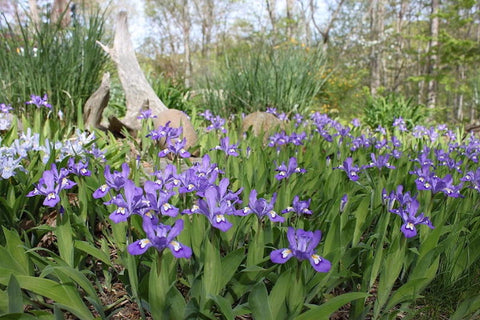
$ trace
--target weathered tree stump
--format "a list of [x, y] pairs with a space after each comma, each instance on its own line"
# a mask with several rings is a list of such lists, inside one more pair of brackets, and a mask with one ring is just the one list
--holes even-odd
[[141, 127], [141, 121], [137, 119], [145, 104], [151, 109], [153, 115], [157, 115], [161, 112], [168, 109], [161, 100], [160, 100], [148, 82], [137, 60], [130, 35], [128, 31], [127, 15], [127, 11], [120, 11], [117, 16], [115, 29], [114, 44], [111, 49], [97, 41], [104, 51], [108, 53], [116, 65], [119, 78], [125, 94], [126, 100], [126, 116], [122, 119], [117, 119], [126, 127], [131, 130], [139, 130]]

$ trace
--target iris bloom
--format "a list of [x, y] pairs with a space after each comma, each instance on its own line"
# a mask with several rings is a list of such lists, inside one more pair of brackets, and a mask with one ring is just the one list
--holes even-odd
[[51, 103], [50, 105], [47, 101], [48, 98], [46, 93], [43, 98], [32, 94], [31, 96], [31, 100], [30, 100], [25, 103], [29, 105], [31, 104], [35, 105], [38, 109], [39, 108], [42, 106], [43, 106], [50, 109], [52, 108]]
[[170, 204], [169, 201], [172, 196], [175, 195], [175, 192], [162, 190], [155, 182], [151, 181], [146, 181], [144, 186], [145, 194], [145, 198], [146, 210], [152, 210], [157, 213], [160, 213], [165, 216], [170, 216], [175, 217], [178, 213], [178, 209]]
[[295, 212], [300, 215], [302, 214], [306, 214], [311, 215], [312, 213], [310, 209], [309, 211], [309, 206], [311, 202], [311, 198], [306, 201], [299, 200], [299, 196], [298, 195], [294, 197], [292, 204], [293, 205], [286, 208], [286, 209], [282, 211], [282, 213]]
[[183, 131], [182, 127], [175, 128], [170, 126], [171, 121], [169, 121], [163, 126], [160, 125], [156, 130], [149, 131], [151, 132], [145, 137], [149, 137], [153, 140], [156, 140], [165, 139], [167, 142], [171, 140], [176, 139], [180, 137]]
[[212, 117], [209, 119], [211, 123], [206, 129], [207, 132], [214, 130], [219, 130], [223, 133], [226, 133], [227, 131], [225, 128], [225, 119], [224, 119], [219, 116], [214, 116], [216, 117]]
[[124, 197], [120, 193], [116, 196], [110, 201], [106, 202], [106, 204], [113, 204], [117, 206], [117, 209], [109, 215], [109, 218], [115, 223], [126, 221], [130, 215], [134, 214], [138, 214], [142, 215], [147, 208], [147, 204], [143, 195], [143, 190], [135, 185], [133, 181], [127, 180], [124, 185]]
[[212, 149], [213, 150], [220, 150], [224, 152], [226, 153], [224, 154], [231, 156], [235, 156], [235, 157], [239, 156], [238, 149], [238, 143], [236, 144], [230, 144], [229, 141], [229, 137], [225, 137], [220, 140], [220, 145]]
[[251, 190], [249, 198], [249, 205], [243, 209], [243, 215], [251, 214], [252, 213], [257, 215], [259, 219], [260, 219], [266, 216], [273, 222], [279, 222], [281, 223], [285, 221], [285, 218], [278, 215], [274, 210], [274, 205], [276, 200], [277, 194], [274, 192], [270, 201], [270, 202], [263, 198], [257, 199], [257, 191], [255, 190]]
[[424, 216], [423, 212], [418, 216], [416, 216], [419, 206], [419, 201], [415, 199], [410, 202], [408, 206], [399, 210], [397, 214], [403, 219], [404, 223], [401, 227], [401, 230], [407, 239], [416, 236], [417, 234], [416, 226], [420, 224], [427, 225], [429, 228], [434, 229], [434, 227], [429, 218]]
[[318, 272], [328, 272], [331, 268], [331, 263], [316, 253], [315, 250], [321, 239], [321, 231], [319, 230], [312, 232], [299, 229], [295, 230], [293, 227], [289, 227], [287, 233], [287, 238], [289, 242], [289, 247], [275, 250], [271, 252], [270, 257], [272, 262], [282, 264], [288, 261], [290, 258], [295, 257], [299, 260], [308, 260], [314, 269]]
[[51, 170], [47, 170], [43, 172], [42, 178], [40, 178], [38, 183], [33, 191], [30, 192], [25, 196], [30, 197], [38, 195], [42, 195], [46, 197], [45, 198], [43, 205], [51, 207], [55, 207], [60, 201], [60, 191], [64, 189], [70, 189], [77, 184], [67, 178], [68, 174], [68, 169], [62, 168], [58, 172], [56, 165], [52, 163]]
[[224, 213], [229, 212], [230, 208], [230, 204], [224, 200], [219, 202], [219, 193], [218, 189], [214, 186], [209, 186], [205, 191], [205, 198], [198, 201], [198, 205], [194, 205], [191, 210], [185, 210], [184, 213], [195, 213], [202, 214], [207, 217], [210, 222], [212, 226], [224, 232], [228, 231], [232, 227], [232, 223], [230, 223], [226, 218]]
[[175, 224], [172, 226], [160, 224], [149, 218], [145, 217], [143, 221], [143, 228], [146, 233], [147, 238], [138, 240], [128, 245], [128, 252], [133, 255], [139, 255], [145, 253], [150, 247], [154, 247], [159, 252], [161, 252], [168, 247], [176, 258], [190, 258], [192, 253], [192, 249], [175, 240], [175, 239], [183, 229], [183, 219], [176, 220]]
[[152, 110], [150, 109], [143, 109], [145, 110], [141, 110], [139, 116], [137, 116], [137, 119], [150, 119], [157, 118], [157, 116], [152, 114]]
[[289, 177], [294, 173], [304, 173], [307, 171], [306, 170], [297, 166], [297, 160], [295, 157], [291, 157], [289, 160], [288, 166], [283, 163], [276, 169], [274, 170], [278, 172], [278, 174], [274, 177], [278, 180], [279, 180], [285, 179]]
[[164, 157], [170, 153], [172, 153], [183, 158], [187, 158], [191, 156], [189, 152], [185, 149], [186, 144], [186, 140], [185, 138], [181, 140], [170, 141], [172, 140], [167, 140], [167, 148], [166, 148], [158, 153], [158, 157]]
[[74, 158], [69, 158], [68, 165], [68, 169], [70, 173], [81, 176], [90, 176], [92, 171], [88, 170], [88, 161], [80, 161], [76, 164]]
[[111, 173], [109, 164], [105, 166], [104, 175], [106, 183], [98, 188], [93, 194], [93, 198], [97, 199], [101, 198], [107, 194], [110, 189], [119, 190], [123, 187], [128, 178], [130, 171], [130, 169], [127, 163], [122, 163], [122, 172], [115, 171]]
[[334, 168], [335, 169], [340, 169], [346, 172], [349, 179], [353, 181], [357, 181], [359, 179], [358, 174], [360, 170], [358, 166], [357, 165], [353, 165], [353, 159], [350, 157], [348, 157], [343, 163], [343, 164], [339, 166]]
[[375, 167], [379, 169], [385, 167], [389, 169], [395, 169], [395, 166], [391, 165], [388, 160], [389, 160], [390, 155], [389, 154], [383, 155], [375, 155], [375, 153], [371, 153], [371, 162], [367, 165], [363, 167], [366, 168], [371, 168]]

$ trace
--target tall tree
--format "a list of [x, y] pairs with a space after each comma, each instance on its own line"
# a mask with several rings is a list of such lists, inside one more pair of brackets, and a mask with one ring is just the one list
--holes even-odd
[[436, 80], [438, 65], [438, 48], [439, 26], [439, 0], [431, 0], [430, 32], [430, 39], [428, 53], [429, 51], [429, 59], [428, 78], [429, 76], [427, 91], [427, 107], [430, 109], [434, 109], [436, 105], [437, 101], [437, 80]]
[[370, 12], [371, 22], [371, 33], [373, 45], [371, 47], [371, 57], [370, 62], [371, 66], [370, 71], [370, 91], [373, 97], [377, 94], [377, 92], [381, 85], [382, 67], [382, 49], [380, 45], [383, 40], [384, 36], [384, 31], [385, 27], [384, 23], [385, 7], [385, 0], [375, 0], [371, 2]]

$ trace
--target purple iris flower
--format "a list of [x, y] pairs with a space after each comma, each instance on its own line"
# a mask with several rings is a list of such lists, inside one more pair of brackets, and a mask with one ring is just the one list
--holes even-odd
[[224, 232], [228, 231], [233, 225], [225, 218], [225, 213], [229, 211], [230, 205], [227, 200], [219, 201], [219, 193], [218, 189], [214, 186], [209, 186], [205, 191], [205, 195], [204, 199], [198, 199], [198, 205], [194, 205], [192, 209], [183, 211], [183, 213], [191, 214], [192, 213], [205, 215], [213, 227], [218, 229]]
[[400, 148], [402, 145], [401, 141], [395, 136], [392, 136], [391, 140], [392, 146], [396, 148]]
[[228, 187], [230, 183], [229, 178], [223, 178], [216, 187], [213, 183], [212, 185], [217, 188], [218, 194], [218, 202], [227, 202], [227, 208], [225, 214], [230, 215], [232, 214], [237, 215], [243, 215], [241, 210], [237, 210], [234, 205], [243, 201], [239, 197], [240, 193], [242, 192], [243, 188], [241, 188], [235, 192], [232, 192]]
[[289, 247], [275, 250], [271, 252], [270, 257], [272, 262], [282, 264], [289, 260], [290, 258], [295, 257], [300, 261], [308, 259], [314, 269], [318, 272], [328, 272], [331, 268], [331, 263], [316, 253], [315, 250], [321, 239], [321, 231], [319, 230], [312, 232], [299, 229], [296, 230], [292, 227], [288, 227], [287, 236], [289, 243]]
[[289, 141], [289, 137], [284, 130], [280, 132], [275, 133], [269, 137], [269, 141], [268, 146], [272, 147], [276, 146], [278, 147], [284, 145], [286, 145]]
[[358, 181], [359, 177], [358, 178], [358, 174], [360, 171], [359, 167], [357, 165], [353, 165], [353, 160], [351, 157], [347, 157], [349, 158], [346, 158], [342, 165], [339, 166], [332, 169], [340, 169], [346, 172], [350, 180], [354, 181]]
[[130, 169], [127, 163], [122, 163], [122, 172], [115, 171], [111, 173], [109, 164], [105, 166], [104, 175], [106, 183], [98, 188], [93, 194], [93, 198], [97, 199], [105, 196], [109, 191], [111, 189], [118, 191], [123, 187], [128, 178], [130, 171]]
[[167, 164], [164, 169], [165, 170], [158, 170], [153, 173], [155, 177], [154, 183], [158, 186], [159, 189], [164, 188], [167, 190], [171, 190], [175, 187], [177, 187], [180, 185], [180, 181], [177, 174], [177, 170], [175, 166], [172, 164]]
[[200, 174], [196, 172], [192, 167], [179, 175], [180, 182], [178, 192], [181, 193], [187, 193], [196, 192], [197, 196], [203, 197], [206, 189], [210, 186], [214, 184], [218, 176], [219, 171], [213, 171], [208, 175]]
[[32, 94], [30, 97], [31, 97], [31, 100], [30, 100], [25, 103], [28, 105], [32, 104], [39, 108], [42, 106], [43, 106], [50, 109], [52, 108], [51, 104], [47, 103], [48, 97], [46, 93], [43, 98]]
[[311, 198], [305, 201], [299, 200], [299, 196], [298, 195], [294, 197], [292, 204], [293, 205], [286, 208], [287, 209], [282, 210], [282, 213], [294, 212], [298, 214], [299, 215], [306, 214], [311, 216], [312, 212], [309, 208], [311, 202]]
[[382, 135], [386, 135], [386, 129], [384, 128], [380, 125], [378, 125], [376, 129], [375, 130], [375, 131], [380, 133]]
[[305, 132], [298, 134], [294, 132], [290, 135], [289, 140], [289, 142], [297, 146], [303, 145], [303, 141], [306, 140], [307, 137]]
[[212, 149], [210, 150], [219, 150], [223, 151], [227, 155], [236, 157], [239, 156], [238, 149], [238, 147], [239, 143], [235, 144], [230, 144], [229, 142], [229, 138], [228, 136], [223, 138], [220, 141], [220, 145], [215, 147]]
[[395, 169], [395, 166], [391, 165], [388, 160], [389, 160], [390, 155], [389, 154], [383, 155], [377, 155], [373, 153], [371, 153], [371, 160], [370, 164], [362, 167], [365, 168], [371, 168], [375, 167], [379, 169], [385, 167], [389, 169]]
[[206, 129], [206, 131], [219, 130], [223, 133], [226, 133], [227, 131], [225, 128], [225, 119], [224, 119], [219, 116], [217, 116], [210, 119], [209, 119], [211, 123]]
[[43, 205], [51, 207], [55, 207], [60, 201], [60, 191], [64, 189], [70, 189], [77, 184], [67, 178], [69, 173], [67, 169], [61, 168], [59, 172], [54, 162], [51, 166], [51, 170], [44, 171], [42, 176], [33, 191], [29, 192], [26, 196], [31, 197], [38, 195], [42, 195], [46, 197], [45, 198]]
[[457, 198], [462, 197], [464, 196], [460, 194], [460, 190], [461, 190], [463, 186], [463, 182], [457, 185], [453, 185], [453, 179], [452, 175], [448, 174], [442, 179], [441, 179], [443, 184], [441, 189], [440, 191], [447, 195], [447, 196]]
[[297, 163], [297, 159], [295, 157], [291, 157], [289, 160], [288, 167], [283, 163], [276, 169], [274, 170], [278, 172], [275, 177], [278, 180], [286, 179], [290, 177], [293, 173], [305, 173], [306, 171], [305, 169], [298, 167]]
[[218, 164], [214, 163], [211, 162], [210, 156], [207, 154], [205, 155], [204, 155], [201, 162], [198, 162], [194, 164], [191, 168], [195, 173], [197, 176], [202, 177], [206, 176], [207, 177], [214, 175], [220, 174], [225, 173], [219, 169]]
[[354, 118], [351, 122], [354, 127], [359, 127], [361, 124], [359, 119], [358, 118]]
[[69, 172], [79, 176], [90, 176], [92, 171], [88, 170], [88, 161], [80, 161], [76, 164], [74, 158], [69, 158], [67, 166], [68, 166], [68, 168]]
[[6, 105], [8, 104], [0, 103], [0, 112], [3, 113], [8, 113], [13, 109], [10, 104]]
[[411, 194], [408, 190], [406, 193], [403, 193], [403, 185], [398, 185], [395, 191], [392, 191], [387, 197], [385, 189], [382, 194], [382, 198], [387, 206], [390, 212], [397, 214], [399, 214], [400, 210], [401, 209], [395, 208], [394, 207], [397, 202], [399, 206], [401, 208], [408, 206], [414, 200], [416, 196], [411, 196]]
[[407, 239], [416, 236], [417, 234], [416, 226], [420, 224], [427, 225], [429, 228], [434, 229], [433, 225], [428, 217], [425, 217], [423, 213], [417, 216], [417, 212], [419, 207], [419, 203], [418, 200], [414, 199], [406, 207], [399, 210], [397, 214], [402, 218], [404, 223], [401, 227], [401, 230]]
[[179, 210], [175, 207], [170, 204], [169, 201], [172, 196], [176, 194], [175, 192], [162, 190], [160, 186], [152, 181], [146, 181], [144, 186], [145, 194], [145, 200], [146, 210], [152, 210], [157, 213], [160, 213], [165, 216], [169, 216], [174, 217], [178, 215]]
[[212, 114], [211, 110], [207, 109], [203, 112], [199, 113], [199, 115], [204, 117], [207, 120], [209, 120], [213, 118], [213, 114]]
[[284, 121], [288, 121], [289, 119], [288, 120], [288, 115], [285, 113], [283, 112], [277, 115], [277, 116], [280, 120]]
[[407, 131], [405, 120], [401, 117], [397, 117], [399, 118], [395, 118], [393, 123], [393, 127], [397, 127], [401, 132]]
[[174, 239], [182, 232], [184, 223], [181, 219], [177, 220], [173, 226], [166, 225], [157, 223], [146, 217], [143, 220], [143, 228], [146, 234], [147, 238], [138, 240], [128, 245], [128, 252], [133, 255], [139, 255], [145, 253], [150, 247], [154, 247], [159, 252], [163, 252], [164, 249], [169, 248], [174, 256], [177, 258], [190, 258], [193, 250]]
[[298, 113], [296, 113], [293, 115], [293, 119], [295, 123], [295, 127], [298, 127], [303, 123], [304, 119], [302, 115]]
[[459, 180], [466, 182], [468, 182], [472, 185], [468, 187], [475, 189], [479, 192], [480, 192], [480, 168], [477, 168], [475, 172], [471, 171], [467, 172], [465, 176]]
[[140, 115], [136, 117], [138, 118], [136, 119], [152, 119], [157, 118], [157, 116], [152, 114], [152, 110], [150, 109], [145, 109], [140, 111]]
[[115, 224], [120, 222], [127, 221], [128, 217], [133, 214], [137, 214], [142, 215], [147, 208], [147, 202], [144, 197], [142, 188], [135, 186], [134, 182], [128, 179], [124, 184], [124, 196], [121, 194], [116, 195], [113, 199], [104, 204], [113, 204], [117, 206], [117, 209], [110, 214], [109, 217]]
[[266, 113], [270, 113], [276, 116], [277, 116], [278, 112], [277, 114], [277, 109], [274, 107], [267, 107], [266, 109]]
[[158, 153], [158, 157], [164, 157], [169, 154], [171, 153], [175, 155], [179, 156], [183, 158], [188, 158], [192, 155], [185, 149], [186, 143], [186, 138], [181, 139], [183, 140], [175, 140], [173, 143], [172, 140], [167, 140], [167, 148], [164, 149]]
[[249, 198], [249, 205], [243, 209], [242, 215], [252, 214], [256, 214], [259, 219], [261, 219], [266, 216], [273, 222], [278, 222], [283, 223], [285, 220], [285, 218], [278, 215], [274, 209], [274, 205], [276, 201], [277, 194], [274, 192], [270, 201], [270, 202], [263, 198], [257, 199], [257, 192], [254, 188], [250, 193]]
[[153, 140], [157, 140], [164, 139], [168, 144], [168, 141], [176, 139], [180, 137], [183, 131], [182, 127], [175, 128], [170, 126], [171, 121], [168, 121], [164, 126], [160, 125], [156, 130], [149, 131], [151, 132], [145, 136], [149, 137]]

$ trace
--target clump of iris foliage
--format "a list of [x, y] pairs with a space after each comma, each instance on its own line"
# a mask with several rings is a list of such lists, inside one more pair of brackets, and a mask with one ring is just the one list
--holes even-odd
[[[16, 122], [9, 119], [10, 105], [1, 104], [2, 122], [0, 200], [2, 230], [0, 242], [0, 316], [20, 316], [24, 319], [63, 317], [67, 313], [79, 319], [112, 318], [129, 300], [136, 304], [142, 318], [167, 319], [235, 319], [238, 315], [260, 319], [326, 319], [340, 309], [351, 319], [381, 319], [415, 315], [424, 293], [440, 282], [444, 288], [454, 288], [459, 281], [473, 281], [479, 268], [480, 223], [479, 214], [480, 170], [478, 166], [480, 139], [443, 125], [409, 128], [397, 118], [392, 131], [367, 129], [357, 120], [343, 124], [321, 113], [284, 115], [271, 108], [267, 110], [285, 120], [285, 130], [269, 133], [268, 139], [238, 132], [241, 116], [224, 119], [207, 110], [195, 114], [194, 123], [200, 139], [193, 150], [186, 150], [181, 130], [168, 126], [155, 128], [149, 112], [140, 115], [144, 125], [139, 138], [116, 139], [107, 133], [59, 130], [58, 120], [51, 117], [43, 120], [44, 127], [55, 130], [18, 130]], [[450, 318], [460, 319], [479, 312], [480, 296], [467, 289], [459, 293]], [[103, 298], [119, 282], [127, 289], [125, 296], [108, 305]], [[28, 108], [49, 108], [48, 98], [42, 94], [31, 99]], [[52, 136], [52, 132], [60, 132], [65, 136]], [[160, 149], [159, 140], [167, 143]]]

